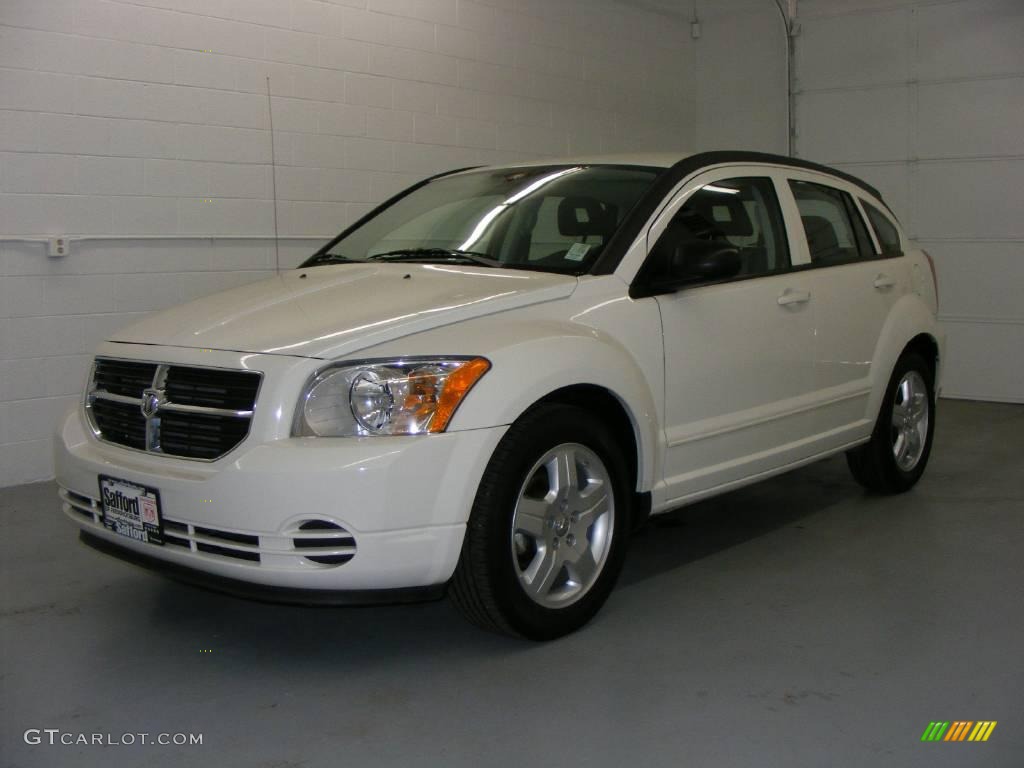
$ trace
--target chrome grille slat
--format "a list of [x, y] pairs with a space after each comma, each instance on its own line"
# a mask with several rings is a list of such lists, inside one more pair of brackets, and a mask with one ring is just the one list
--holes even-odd
[[161, 406], [161, 410], [172, 412], [194, 414], [202, 414], [216, 416], [243, 418], [250, 418], [253, 414], [253, 410], [237, 410], [200, 406], [182, 404], [175, 402], [169, 402]]
[[99, 439], [137, 450], [195, 460], [213, 461], [223, 456], [243, 441], [248, 434], [262, 377], [258, 372], [106, 358], [96, 358], [86, 403], [87, 414], [94, 431]]
[[136, 397], [123, 395], [103, 390], [94, 390], [92, 394], [94, 398], [119, 403], [138, 406], [141, 396]]

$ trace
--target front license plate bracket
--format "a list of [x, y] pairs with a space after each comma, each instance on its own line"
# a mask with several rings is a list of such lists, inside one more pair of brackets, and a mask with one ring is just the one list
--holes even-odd
[[104, 475], [98, 477], [103, 526], [113, 532], [140, 542], [158, 545], [164, 545], [163, 528], [159, 494], [157, 489]]

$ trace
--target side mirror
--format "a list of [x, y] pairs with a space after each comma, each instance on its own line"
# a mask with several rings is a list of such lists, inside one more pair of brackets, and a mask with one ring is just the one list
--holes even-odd
[[683, 283], [704, 282], [732, 278], [740, 272], [742, 264], [738, 249], [729, 244], [718, 241], [687, 240], [676, 244], [672, 254], [670, 268], [671, 277]]

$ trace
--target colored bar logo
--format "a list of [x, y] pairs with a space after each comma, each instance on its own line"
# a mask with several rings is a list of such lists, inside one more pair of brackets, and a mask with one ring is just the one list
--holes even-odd
[[941, 741], [961, 742], [965, 741], [978, 742], [988, 741], [998, 721], [934, 721], [929, 723], [921, 737], [921, 742], [934, 742]]

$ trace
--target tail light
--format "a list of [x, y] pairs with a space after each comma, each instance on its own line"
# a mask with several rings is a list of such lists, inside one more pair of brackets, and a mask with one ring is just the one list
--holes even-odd
[[922, 249], [922, 252], [927, 259], [931, 272], [933, 280], [933, 284], [935, 295], [936, 310], [938, 309], [939, 299], [939, 293], [937, 277], [937, 273], [934, 260], [932, 256], [927, 251]]

